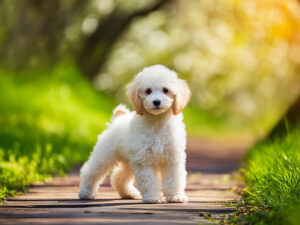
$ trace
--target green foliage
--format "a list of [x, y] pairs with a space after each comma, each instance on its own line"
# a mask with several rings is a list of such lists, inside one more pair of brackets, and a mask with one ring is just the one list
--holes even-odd
[[72, 64], [64, 64], [47, 73], [27, 72], [11, 72], [3, 70], [0, 71], [0, 89], [2, 93], [0, 99], [0, 198], [15, 194], [18, 191], [23, 191], [27, 185], [35, 181], [44, 180], [54, 173], [63, 174], [65, 170], [77, 163], [81, 162], [87, 158], [95, 141], [97, 136], [105, 127], [105, 123], [109, 121], [114, 103], [110, 98], [94, 91], [91, 86], [76, 70]]
[[210, 220], [208, 221], [215, 222], [216, 220], [214, 218], [211, 214], [207, 214], [205, 213], [199, 212], [199, 216], [204, 218], [205, 219]]
[[300, 128], [298, 125], [298, 128], [288, 133], [285, 137], [281, 138], [268, 139], [255, 146], [249, 153], [247, 158], [248, 162], [248, 166], [245, 170], [246, 181], [250, 186], [248, 190], [245, 190], [245, 203], [240, 206], [240, 212], [245, 215], [235, 220], [240, 222], [240, 224], [249, 224], [249, 222], [256, 224], [287, 224], [295, 225], [299, 224], [300, 218], [299, 209], [300, 211], [300, 138]]

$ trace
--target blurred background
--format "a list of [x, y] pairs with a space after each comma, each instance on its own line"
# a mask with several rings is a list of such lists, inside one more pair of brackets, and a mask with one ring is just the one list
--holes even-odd
[[[191, 102], [184, 112], [189, 137], [213, 139], [252, 140], [263, 137], [283, 115], [290, 105], [298, 96], [300, 88], [300, 2], [295, 0], [280, 1], [276, 0], [209, 0], [68, 0], [1, 0], [0, 5], [0, 149], [2, 160], [2, 172], [10, 170], [13, 174], [29, 166], [28, 173], [39, 167], [39, 174], [28, 175], [31, 180], [58, 169], [62, 171], [71, 165], [85, 159], [98, 134], [104, 129], [110, 117], [113, 107], [120, 103], [127, 103], [124, 86], [144, 67], [155, 64], [162, 64], [177, 71], [180, 77], [187, 80], [192, 90]], [[33, 157], [37, 163], [31, 161]]]
[[[105, 93], [118, 102], [126, 102], [124, 87], [143, 67], [155, 64], [163, 64], [177, 71], [183, 79], [187, 79], [193, 94], [187, 117], [197, 117], [198, 110], [201, 118], [186, 118], [193, 120], [193, 132], [208, 135], [210, 131], [200, 127], [206, 122], [212, 123], [213, 126], [220, 125], [220, 129], [246, 131], [260, 135], [270, 128], [298, 93], [299, 89], [300, 41], [300, 3], [294, 0], [282, 1], [273, 0], [257, 1], [230, 0], [226, 1], [216, 0], [209, 1], [199, 0], [178, 1], [174, 0], [151, 1], [147, 0], [90, 0], [86, 1], [74, 0], [61, 1], [15, 0], [5, 0], [0, 2], [0, 46], [1, 68], [9, 70], [20, 71], [49, 70], [65, 63], [77, 69], [92, 85], [97, 91]], [[30, 79], [44, 75], [31, 72]]]

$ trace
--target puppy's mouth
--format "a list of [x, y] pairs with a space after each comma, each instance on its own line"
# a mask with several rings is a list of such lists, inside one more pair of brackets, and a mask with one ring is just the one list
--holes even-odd
[[162, 108], [158, 106], [154, 106], [153, 108], [154, 110], [158, 110]]

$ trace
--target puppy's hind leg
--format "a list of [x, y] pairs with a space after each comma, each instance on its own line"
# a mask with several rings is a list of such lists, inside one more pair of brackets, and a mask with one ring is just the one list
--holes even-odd
[[84, 165], [81, 169], [80, 174], [80, 181], [79, 192], [78, 194], [80, 199], [94, 199], [96, 196], [98, 191], [98, 187], [102, 182], [107, 174], [112, 168], [116, 162], [116, 158], [113, 150], [107, 146], [100, 145], [97, 143], [92, 154], [89, 159]]
[[119, 164], [114, 170], [111, 176], [111, 182], [112, 186], [116, 189], [119, 194], [121, 198], [128, 199], [141, 198], [139, 191], [135, 188], [134, 183], [134, 174], [132, 170], [129, 165], [123, 162], [120, 162]]

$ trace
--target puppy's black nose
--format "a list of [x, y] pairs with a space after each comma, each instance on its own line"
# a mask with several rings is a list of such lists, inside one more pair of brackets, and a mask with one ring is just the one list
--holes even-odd
[[161, 102], [160, 100], [154, 100], [153, 103], [155, 106], [159, 106]]

